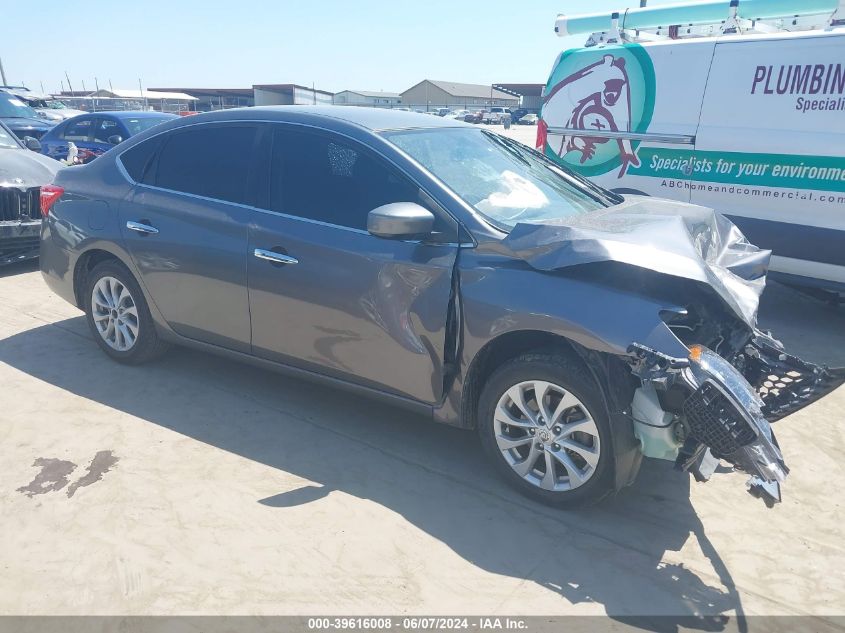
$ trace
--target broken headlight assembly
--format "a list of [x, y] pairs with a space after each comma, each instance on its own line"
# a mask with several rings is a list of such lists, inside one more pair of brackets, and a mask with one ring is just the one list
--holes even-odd
[[691, 472], [698, 481], [706, 481], [722, 459], [749, 475], [748, 491], [771, 505], [780, 500], [780, 485], [789, 473], [768, 419], [779, 419], [786, 412], [794, 412], [845, 382], [845, 372], [819, 367], [785, 354], [778, 341], [756, 331], [733, 363], [703, 345], [691, 344], [687, 358], [676, 358], [639, 344], [633, 344], [629, 350], [633, 357], [632, 372], [643, 381], [631, 405], [634, 431], [645, 456], [675, 460], [676, 468]]
[[763, 401], [753, 387], [737, 369], [719, 355], [700, 345], [690, 347], [689, 364], [679, 375], [692, 391], [683, 403], [681, 411], [690, 437], [708, 448], [714, 458], [723, 459], [752, 476], [748, 484], [751, 493], [771, 501], [780, 501], [780, 485], [785, 479], [788, 471], [770, 425], [763, 414]]

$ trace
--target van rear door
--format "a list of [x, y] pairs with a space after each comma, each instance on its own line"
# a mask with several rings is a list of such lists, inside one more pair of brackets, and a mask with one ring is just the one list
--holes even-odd
[[827, 33], [801, 34], [781, 34], [725, 39], [717, 43], [695, 146], [697, 158], [710, 166], [707, 172], [693, 174], [692, 202], [712, 207], [729, 216], [755, 245], [773, 250], [772, 272], [797, 276], [816, 284], [845, 287], [845, 159], [842, 155], [845, 139], [845, 33], [841, 30]]

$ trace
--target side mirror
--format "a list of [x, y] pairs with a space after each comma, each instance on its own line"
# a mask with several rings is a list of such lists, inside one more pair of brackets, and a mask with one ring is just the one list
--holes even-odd
[[367, 228], [372, 235], [388, 239], [412, 239], [427, 236], [432, 232], [435, 219], [432, 213], [418, 204], [409, 202], [399, 202], [381, 206], [368, 213]]
[[120, 144], [124, 139], [119, 135], [113, 135], [107, 138], [109, 144], [116, 145]]
[[24, 144], [26, 148], [33, 151], [40, 152], [42, 147], [40, 141], [33, 137], [29, 136], [25, 136], [23, 140]]

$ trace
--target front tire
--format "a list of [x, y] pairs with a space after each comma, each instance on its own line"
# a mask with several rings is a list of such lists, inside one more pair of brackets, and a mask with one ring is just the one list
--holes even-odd
[[613, 490], [612, 465], [614, 460], [609, 422], [598, 388], [582, 364], [564, 354], [550, 353], [529, 353], [508, 361], [492, 374], [483, 388], [478, 407], [478, 429], [484, 449], [500, 474], [519, 491], [543, 503], [565, 508], [578, 507], [598, 502]]
[[165, 352], [169, 347], [158, 335], [143, 293], [134, 277], [121, 262], [109, 260], [99, 264], [88, 274], [84, 291], [86, 319], [97, 344], [112, 359], [125, 364], [140, 364], [156, 358]]

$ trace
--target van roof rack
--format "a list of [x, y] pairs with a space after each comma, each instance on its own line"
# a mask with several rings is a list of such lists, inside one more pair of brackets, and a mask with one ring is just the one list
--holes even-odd
[[789, 32], [828, 29], [845, 24], [845, 0], [710, 0], [663, 5], [649, 7], [646, 0], [640, 0], [640, 5], [609, 12], [569, 15], [558, 15], [554, 30], [560, 36], [589, 35], [585, 46], [610, 43], [670, 40], [710, 37], [728, 34]]

